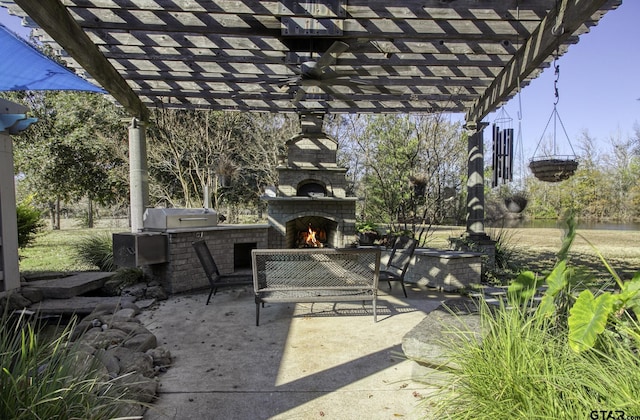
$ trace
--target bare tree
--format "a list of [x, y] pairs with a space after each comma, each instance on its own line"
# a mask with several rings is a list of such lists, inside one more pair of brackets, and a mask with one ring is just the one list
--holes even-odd
[[262, 189], [276, 181], [275, 170], [283, 144], [298, 129], [297, 120], [289, 116], [280, 116], [272, 114], [255, 114], [236, 112], [190, 111], [167, 109], [157, 109], [154, 118], [154, 122], [150, 128], [149, 169], [151, 177], [150, 192], [155, 201], [154, 205], [164, 205], [172, 207], [202, 207], [205, 203], [205, 195], [211, 198], [212, 207], [220, 210], [222, 205], [227, 206], [227, 213], [240, 205], [255, 205]]

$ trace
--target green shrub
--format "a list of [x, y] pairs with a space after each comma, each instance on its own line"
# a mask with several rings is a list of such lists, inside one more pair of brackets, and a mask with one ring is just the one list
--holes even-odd
[[507, 270], [513, 270], [517, 268], [514, 264], [515, 246], [515, 242], [514, 238], [515, 232], [504, 229], [497, 229], [495, 230], [489, 231], [489, 235], [495, 242], [495, 264], [496, 268]]
[[109, 233], [95, 233], [97, 234], [88, 235], [81, 238], [76, 242], [72, 244], [72, 248], [75, 254], [75, 257], [78, 263], [90, 266], [96, 266], [101, 271], [115, 271], [112, 241], [112, 235]]
[[127, 390], [99, 374], [96, 359], [79, 350], [79, 346], [68, 343], [72, 326], [67, 327], [55, 338], [44, 340], [41, 328], [29, 324], [23, 319], [10, 319], [6, 314], [1, 318], [0, 339], [0, 418], [17, 420], [46, 419], [104, 419], [117, 417], [129, 402], [125, 400]]
[[44, 226], [44, 224], [41, 218], [41, 212], [31, 205], [31, 199], [25, 199], [17, 205], [17, 216], [18, 238], [18, 248], [24, 248], [34, 241], [36, 234], [42, 230]]
[[362, 233], [374, 233], [378, 234], [378, 227], [375, 223], [371, 222], [357, 222], [356, 224], [356, 228], [357, 232]]

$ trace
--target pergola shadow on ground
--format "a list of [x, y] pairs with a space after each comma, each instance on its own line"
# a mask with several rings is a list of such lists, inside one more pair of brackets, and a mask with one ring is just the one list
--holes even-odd
[[228, 290], [217, 294], [209, 306], [205, 306], [206, 292], [175, 296], [141, 315], [144, 324], [157, 336], [159, 344], [171, 351], [175, 363], [160, 377], [159, 398], [146, 415], [145, 419], [210, 418], [245, 419], [328, 418], [420, 418], [424, 414], [419, 407], [420, 400], [432, 390], [411, 380], [413, 363], [402, 356], [402, 337], [424, 319], [425, 314], [435, 309], [445, 300], [460, 296], [417, 287], [410, 288], [408, 299], [401, 298], [401, 293], [386, 294], [382, 292], [379, 301], [379, 321], [374, 323], [370, 308], [357, 303], [297, 304], [268, 304], [261, 312], [261, 326], [255, 327], [253, 295], [249, 289]]

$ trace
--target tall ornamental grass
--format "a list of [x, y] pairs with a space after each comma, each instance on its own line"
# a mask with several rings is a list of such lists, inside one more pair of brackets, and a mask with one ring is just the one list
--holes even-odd
[[[640, 416], [640, 358], [637, 351], [627, 346], [621, 346], [616, 335], [602, 335], [605, 352], [595, 349], [579, 353], [570, 350], [566, 334], [558, 334], [557, 329], [549, 328], [548, 321], [532, 316], [526, 306], [508, 309], [503, 306], [492, 310], [483, 301], [480, 312], [483, 328], [483, 337], [481, 341], [458, 340], [455, 348], [450, 348], [451, 366], [455, 366], [446, 385], [441, 385], [435, 418], [470, 419], [575, 419], [602, 418], [602, 412], [624, 412], [628, 416]], [[468, 338], [468, 332], [456, 331]]]
[[77, 262], [84, 265], [96, 267], [101, 271], [109, 272], [115, 271], [116, 267], [114, 261], [112, 239], [112, 235], [108, 232], [102, 232], [90, 235], [85, 235], [72, 244], [72, 248]]
[[58, 419], [76, 419], [99, 420], [117, 418], [128, 403], [124, 398], [126, 394], [123, 389], [99, 370], [95, 361], [75, 345], [69, 344], [71, 327], [64, 328], [61, 334], [45, 339], [42, 330], [28, 322], [22, 317], [16, 319], [5, 314], [1, 319], [0, 336], [0, 419], [24, 420], [41, 419], [53, 420]]

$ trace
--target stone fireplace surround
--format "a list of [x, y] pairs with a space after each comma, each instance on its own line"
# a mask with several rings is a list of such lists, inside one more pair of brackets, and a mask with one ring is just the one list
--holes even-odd
[[238, 225], [225, 225], [188, 229], [168, 229], [161, 234], [166, 236], [167, 250], [167, 263], [146, 266], [147, 273], [159, 281], [169, 293], [177, 293], [206, 288], [208, 281], [191, 245], [194, 240], [205, 239], [221, 274], [245, 274], [251, 277], [250, 252], [252, 248], [296, 248], [296, 237], [311, 224], [313, 228], [324, 228], [327, 238], [324, 246], [339, 248], [351, 246], [355, 240], [355, 212], [357, 197], [347, 197], [346, 168], [338, 166], [336, 162], [337, 142], [322, 131], [323, 115], [301, 115], [302, 132], [287, 142], [288, 154], [277, 167], [279, 182], [274, 194], [261, 197], [268, 203], [268, 224]]
[[323, 115], [313, 114], [302, 114], [301, 119], [302, 132], [287, 141], [287, 154], [278, 166], [278, 183], [273, 196], [266, 195], [262, 197], [268, 204], [268, 224], [282, 236], [278, 248], [292, 248], [296, 246], [296, 239], [300, 231], [305, 231], [311, 222], [312, 227], [326, 229], [327, 239], [325, 246], [339, 248], [350, 246], [355, 241], [355, 214], [357, 197], [347, 196], [346, 168], [337, 165], [337, 142], [322, 131]]

